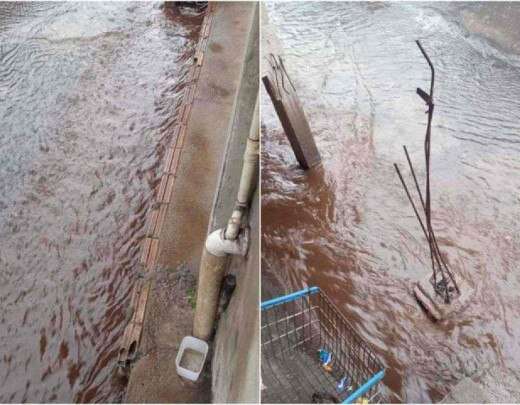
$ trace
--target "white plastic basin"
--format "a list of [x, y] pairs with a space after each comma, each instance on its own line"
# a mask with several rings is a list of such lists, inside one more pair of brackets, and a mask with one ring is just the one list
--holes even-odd
[[182, 377], [192, 381], [197, 381], [203, 368], [208, 351], [208, 344], [203, 340], [190, 336], [185, 336], [182, 341], [176, 358], [176, 369], [178, 374]]

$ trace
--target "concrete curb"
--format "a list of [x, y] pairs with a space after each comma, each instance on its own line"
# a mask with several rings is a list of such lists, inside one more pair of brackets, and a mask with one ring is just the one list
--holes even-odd
[[179, 109], [179, 123], [177, 143], [167, 155], [167, 167], [175, 167], [174, 171], [168, 170], [158, 189], [159, 206], [158, 211], [154, 213], [156, 224], [150, 226], [150, 239], [144, 243], [142, 260], [155, 279], [145, 283], [145, 294], [139, 296], [139, 321], [142, 329], [137, 357], [131, 371], [126, 398], [127, 402], [208, 402], [210, 398], [210, 379], [208, 365], [197, 383], [185, 382], [175, 372], [174, 360], [182, 337], [192, 334], [193, 310], [185, 301], [187, 292], [182, 284], [182, 277], [195, 278], [199, 268], [200, 256], [207, 233], [216, 191], [226, 150], [226, 144], [232, 130], [247, 52], [247, 40], [254, 11], [254, 5], [247, 3], [212, 3], [210, 29], [205, 26], [201, 29], [201, 41], [195, 53], [196, 61], [192, 75], [198, 86], [185, 92], [186, 99], [192, 102], [191, 108], [185, 107]]
[[[178, 110], [179, 118], [174, 129], [173, 142], [167, 150], [165, 157], [163, 174], [156, 194], [154, 207], [148, 216], [146, 236], [141, 243], [141, 257], [139, 262], [145, 274], [154, 272], [158, 255], [159, 239], [171, 198], [180, 158], [186, 135], [186, 128], [191, 112], [200, 74], [211, 26], [213, 8], [210, 4], [203, 20], [194, 57], [194, 63], [188, 74], [189, 80], [184, 90], [181, 103]], [[146, 305], [151, 284], [151, 280], [138, 280], [134, 287], [131, 303], [133, 310], [133, 315], [123, 334], [119, 351], [119, 363], [134, 361], [134, 356], [139, 345], [144, 321]]]

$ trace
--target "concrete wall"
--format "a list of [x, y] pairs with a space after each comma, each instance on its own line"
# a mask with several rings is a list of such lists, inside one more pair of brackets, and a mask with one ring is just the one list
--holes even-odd
[[214, 348], [214, 353], [212, 367], [213, 380], [212, 385], [212, 401], [216, 403], [243, 402], [259, 402], [259, 273], [258, 196], [257, 193], [251, 212], [252, 219], [251, 224], [252, 236], [250, 252], [245, 260], [241, 258], [235, 258], [232, 262], [229, 269], [237, 278], [237, 286], [229, 305], [219, 322]]
[[[214, 352], [212, 364], [212, 401], [217, 403], [236, 402], [259, 402], [259, 396], [259, 259], [259, 195], [257, 189], [249, 215], [251, 241], [248, 254], [245, 258], [233, 257], [227, 271], [237, 277], [237, 285], [228, 307], [220, 318], [214, 344]], [[228, 142], [226, 158], [222, 169], [221, 182], [215, 199], [210, 231], [223, 227], [230, 216], [237, 192], [242, 165], [242, 157], [250, 127], [258, 91], [259, 49], [258, 36], [258, 5], [252, 23], [248, 48], [235, 114], [232, 131]]]

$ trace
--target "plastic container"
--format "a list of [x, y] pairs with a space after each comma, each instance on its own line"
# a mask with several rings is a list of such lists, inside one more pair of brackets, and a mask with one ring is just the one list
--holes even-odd
[[208, 351], [208, 344], [203, 340], [190, 336], [185, 336], [182, 341], [176, 358], [176, 368], [178, 375], [192, 381], [197, 381], [204, 365]]

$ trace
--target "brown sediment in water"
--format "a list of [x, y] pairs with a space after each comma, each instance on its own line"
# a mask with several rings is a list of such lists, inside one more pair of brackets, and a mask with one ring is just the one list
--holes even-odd
[[518, 28], [518, 22], [520, 19], [520, 10], [514, 3], [506, 2], [495, 2], [497, 3], [487, 4], [477, 3], [462, 12], [462, 21], [467, 30], [473, 34], [481, 35], [499, 46], [509, 52], [520, 53], [520, 31]]
[[197, 16], [174, 22], [165, 18], [158, 4], [89, 3], [2, 3], [0, 7], [0, 39], [3, 51], [0, 73], [0, 112], [5, 129], [0, 147], [2, 160], [0, 208], [1, 212], [0, 301], [5, 311], [1, 318], [0, 336], [6, 355], [0, 358], [0, 402], [66, 402], [77, 401], [116, 402], [121, 400], [124, 387], [114, 376], [119, 339], [128, 320], [128, 306], [133, 285], [138, 276], [139, 243], [144, 236], [147, 213], [151, 210], [154, 193], [159, 184], [164, 153], [173, 136], [171, 132], [194, 46], [192, 39], [198, 31]]
[[[267, 97], [262, 104], [262, 270], [291, 290], [307, 285], [319, 285], [387, 366], [386, 395], [390, 401], [428, 402], [441, 400], [458, 380], [499, 363], [514, 371], [520, 359], [518, 290], [520, 283], [515, 270], [520, 254], [517, 217], [519, 184], [515, 172], [520, 169], [518, 127], [519, 67], [517, 59], [489, 51], [489, 44], [468, 37], [450, 12], [452, 4], [385, 3], [375, 8], [368, 4], [268, 4], [270, 23], [276, 26], [286, 54], [285, 64], [295, 83], [323, 159], [322, 169], [305, 172], [299, 169]], [[423, 139], [426, 122], [422, 102], [415, 93], [416, 86], [427, 87], [429, 72], [413, 41], [419, 37], [438, 69], [436, 80], [436, 108], [432, 136], [432, 184], [433, 224], [438, 234], [438, 242], [456, 276], [461, 277], [474, 293], [464, 308], [442, 323], [432, 323], [411, 294], [413, 283], [430, 273], [428, 247], [392, 166], [394, 161], [406, 168], [401, 145], [406, 144], [416, 165], [423, 160]], [[423, 179], [423, 167], [417, 175]]]

